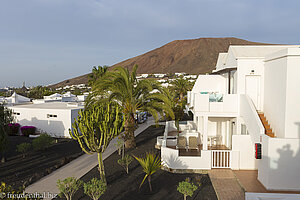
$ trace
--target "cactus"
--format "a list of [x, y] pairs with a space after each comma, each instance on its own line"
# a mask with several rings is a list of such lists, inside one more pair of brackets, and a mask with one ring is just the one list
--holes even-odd
[[101, 180], [106, 183], [102, 154], [106, 149], [112, 139], [119, 135], [123, 128], [124, 123], [122, 119], [122, 114], [118, 105], [114, 103], [103, 103], [101, 104], [95, 104], [92, 108], [79, 111], [79, 115], [72, 125], [73, 130], [69, 130], [71, 137], [79, 142], [80, 146], [85, 153], [89, 154], [98, 153], [98, 161], [100, 176]]

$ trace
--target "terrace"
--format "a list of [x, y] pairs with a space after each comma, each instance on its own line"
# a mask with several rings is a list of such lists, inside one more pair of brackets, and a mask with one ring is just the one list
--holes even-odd
[[[164, 163], [167, 168], [174, 169], [200, 169], [223, 168], [229, 168], [237, 166], [238, 156], [238, 152], [230, 150], [232, 149], [222, 141], [222, 136], [218, 135], [212, 135], [208, 137], [208, 142], [204, 144], [203, 139], [203, 134], [196, 130], [196, 126], [194, 122], [190, 121], [186, 122], [186, 124], [180, 124], [178, 133], [174, 122], [170, 121], [166, 123], [164, 135], [157, 137], [156, 147], [161, 149], [161, 156]], [[203, 147], [207, 144], [207, 149]]]

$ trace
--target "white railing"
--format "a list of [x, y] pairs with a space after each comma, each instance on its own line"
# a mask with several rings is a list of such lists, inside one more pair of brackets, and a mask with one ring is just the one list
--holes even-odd
[[212, 150], [212, 168], [231, 168], [231, 151], [227, 150]]

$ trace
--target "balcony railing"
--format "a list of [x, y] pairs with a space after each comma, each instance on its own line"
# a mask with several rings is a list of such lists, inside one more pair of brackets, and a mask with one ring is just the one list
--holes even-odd
[[214, 112], [237, 113], [238, 111], [238, 107], [239, 95], [235, 94], [229, 94], [209, 93], [190, 93], [192, 92], [188, 93], [188, 98], [189, 108], [190, 108], [195, 112]]

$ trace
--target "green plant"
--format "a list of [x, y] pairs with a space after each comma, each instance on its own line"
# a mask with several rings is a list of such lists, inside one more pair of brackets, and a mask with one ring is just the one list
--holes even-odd
[[105, 191], [107, 187], [105, 183], [101, 180], [99, 180], [95, 178], [93, 178], [93, 179], [86, 183], [84, 183], [84, 193], [94, 200], [98, 200], [100, 197]]
[[[139, 81], [136, 78], [136, 72], [138, 67], [139, 66], [135, 65], [131, 72], [126, 68], [118, 67], [112, 72], [106, 72], [104, 76], [96, 81], [92, 88], [92, 93], [88, 99], [87, 105], [92, 104], [96, 101], [99, 101], [99, 96], [105, 97], [105, 101], [113, 102], [117, 102], [122, 107], [122, 111], [124, 114], [124, 120], [125, 122], [124, 127], [125, 131], [124, 132], [125, 148], [134, 148], [136, 144], [134, 136], [135, 124], [135, 120], [134, 116], [136, 113], [136, 111], [148, 111], [158, 122], [159, 118], [158, 113], [162, 114], [167, 112], [173, 117], [173, 112], [165, 103], [166, 98], [162, 94], [158, 93], [151, 93], [151, 91], [160, 87], [158, 83], [153, 81], [144, 79]], [[102, 102], [104, 99], [100, 99]]]
[[58, 178], [57, 185], [58, 189], [60, 190], [60, 194], [59, 195], [61, 198], [63, 195], [65, 196], [67, 200], [72, 200], [72, 197], [75, 193], [83, 184], [83, 182], [82, 181], [77, 179], [73, 177], [68, 177], [62, 181], [59, 179]]
[[103, 152], [105, 151], [111, 140], [115, 138], [122, 131], [124, 123], [122, 119], [122, 114], [118, 105], [114, 103], [104, 103], [100, 104], [96, 104], [90, 109], [86, 109], [82, 111], [79, 111], [79, 115], [72, 125], [73, 130], [68, 130], [72, 138], [78, 141], [83, 151], [88, 154], [97, 153], [98, 157], [99, 170], [100, 174], [101, 180], [106, 183], [105, 174], [102, 156]]
[[177, 188], [177, 192], [178, 191], [184, 195], [184, 200], [186, 200], [187, 196], [193, 197], [192, 196], [195, 190], [197, 190], [197, 186], [196, 186], [192, 183], [190, 182], [188, 178], [185, 181], [179, 182], [179, 184]]
[[12, 123], [14, 119], [13, 115], [12, 114], [12, 110], [9, 109], [2, 104], [0, 102], [0, 146], [1, 162], [3, 162], [4, 163], [6, 159], [5, 158], [5, 151], [7, 150], [8, 144], [8, 124]]
[[17, 146], [17, 152], [22, 153], [23, 154], [23, 158], [25, 158], [26, 153], [30, 150], [32, 145], [29, 143], [22, 143], [18, 145]]
[[39, 137], [35, 138], [32, 142], [33, 149], [36, 151], [43, 150], [47, 149], [54, 141], [54, 140], [50, 135], [46, 134], [41, 134]]
[[122, 159], [124, 156], [124, 141], [120, 138], [118, 136], [117, 141], [117, 143], [113, 144], [117, 147], [118, 153], [120, 156], [122, 153]]
[[125, 170], [128, 175], [129, 172], [129, 166], [130, 164], [133, 160], [133, 158], [127, 154], [126, 155], [118, 160], [118, 164], [122, 166]]
[[104, 76], [104, 75], [107, 71], [108, 70], [108, 66], [104, 65], [105, 66], [97, 66], [97, 67], [95, 66], [93, 67], [92, 72], [89, 76], [88, 84], [91, 86], [100, 78]]
[[153, 153], [149, 152], [147, 152], [145, 157], [139, 157], [141, 158], [134, 156], [134, 157], [140, 164], [142, 166], [143, 170], [146, 174], [140, 186], [141, 187], [145, 180], [148, 178], [149, 188], [152, 193], [151, 179], [151, 175], [152, 175], [161, 168], [162, 164], [161, 160], [158, 156]]

